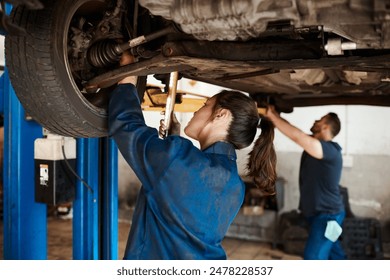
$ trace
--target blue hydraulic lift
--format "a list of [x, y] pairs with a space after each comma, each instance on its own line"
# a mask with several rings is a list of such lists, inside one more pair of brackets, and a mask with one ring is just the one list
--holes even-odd
[[[35, 180], [34, 167], [34, 140], [43, 136], [42, 127], [33, 120], [26, 120], [24, 110], [15, 93], [10, 82], [6, 67], [4, 72], [0, 79], [0, 110], [4, 115], [4, 161], [3, 174], [4, 204], [3, 208], [4, 240], [4, 259], [11, 260], [18, 260], [47, 259], [47, 205], [34, 201]], [[86, 188], [81, 181], [77, 181], [75, 199], [73, 203], [73, 259], [80, 260], [118, 259], [118, 155], [116, 144], [109, 138], [85, 138], [77, 140], [76, 173], [92, 188], [93, 192]], [[9, 4], [6, 11], [10, 11]]]

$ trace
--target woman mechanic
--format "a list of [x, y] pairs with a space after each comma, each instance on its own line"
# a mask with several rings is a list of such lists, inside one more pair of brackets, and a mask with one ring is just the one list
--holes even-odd
[[[188, 136], [200, 142], [200, 150], [188, 139], [173, 134], [163, 140], [159, 138], [159, 132], [145, 124], [135, 84], [135, 77], [125, 77], [111, 94], [109, 105], [109, 133], [116, 143], [120, 151], [143, 185], [139, 192], [125, 252], [124, 259], [226, 259], [226, 254], [221, 243], [230, 225], [237, 214], [243, 202], [245, 191], [245, 186], [238, 173], [235, 150], [244, 148], [253, 143], [260, 119], [255, 101], [240, 92], [222, 91], [206, 101], [203, 107], [196, 112], [184, 131]], [[273, 146], [274, 128], [266, 119], [260, 122], [261, 133], [248, 157], [248, 174], [265, 194], [274, 193], [276, 155]]]

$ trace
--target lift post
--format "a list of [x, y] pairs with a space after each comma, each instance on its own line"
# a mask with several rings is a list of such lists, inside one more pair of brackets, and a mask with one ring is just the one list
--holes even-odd
[[1, 77], [2, 83], [2, 97], [4, 101], [4, 165], [3, 169], [4, 207], [3, 211], [4, 213], [4, 259], [47, 259], [47, 208], [45, 204], [37, 203], [34, 200], [34, 140], [42, 136], [42, 127], [33, 121], [27, 121], [25, 118], [25, 113], [9, 81], [7, 70], [4, 73]]
[[92, 138], [88, 139], [77, 139], [77, 172], [81, 178], [85, 178], [86, 183], [92, 188], [93, 193], [79, 181], [76, 184], [76, 198], [73, 204], [73, 258], [77, 260], [118, 259], [118, 173], [118, 153], [117, 148], [112, 139], [104, 138]]

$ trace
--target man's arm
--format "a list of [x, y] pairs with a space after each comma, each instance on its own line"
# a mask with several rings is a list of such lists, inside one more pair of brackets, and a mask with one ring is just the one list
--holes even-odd
[[308, 135], [298, 128], [292, 125], [278, 114], [273, 106], [269, 106], [265, 115], [274, 125], [278, 129], [285, 135], [300, 146], [309, 154], [313, 157], [319, 159], [323, 159], [323, 153], [322, 146], [319, 140], [309, 135]]

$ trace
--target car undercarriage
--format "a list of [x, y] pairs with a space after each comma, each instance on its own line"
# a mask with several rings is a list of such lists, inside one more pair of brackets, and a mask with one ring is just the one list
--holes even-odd
[[[29, 115], [50, 130], [58, 134], [81, 137], [96, 137], [105, 136], [107, 132], [107, 105], [108, 95], [118, 80], [129, 75], [142, 76], [153, 75], [165, 81], [170, 72], [179, 71], [180, 76], [249, 93], [259, 104], [272, 103], [280, 112], [292, 112], [294, 107], [339, 104], [356, 104], [390, 106], [390, 1], [344, 0], [323, 1], [299, 0], [272, 1], [268, 0], [249, 0], [241, 1], [225, 0], [211, 1], [171, 0], [167, 1], [145, 0], [134, 1], [116, 0], [82, 0], [54, 1], [20, 0], [10, 2], [15, 5], [9, 19], [5, 21], [7, 66], [17, 94]], [[135, 63], [120, 67], [118, 61], [123, 51], [129, 51], [137, 58]], [[141, 95], [146, 85], [144, 80], [138, 84]]]

